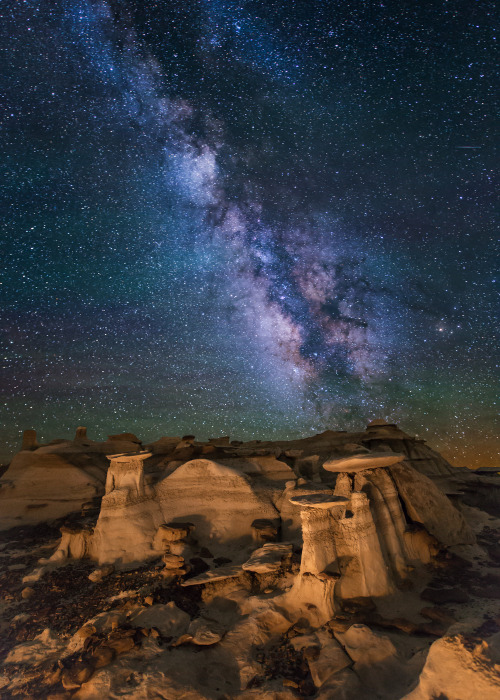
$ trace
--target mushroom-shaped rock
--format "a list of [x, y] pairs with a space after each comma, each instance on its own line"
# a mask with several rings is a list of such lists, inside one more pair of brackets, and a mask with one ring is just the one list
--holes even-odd
[[405, 459], [405, 454], [390, 452], [378, 452], [374, 453], [358, 454], [339, 459], [329, 459], [322, 465], [325, 470], [338, 473], [343, 472], [352, 473], [369, 469], [384, 468], [399, 463]]
[[314, 494], [309, 494], [298, 496], [293, 496], [289, 498], [290, 502], [294, 504], [305, 508], [322, 509], [322, 510], [342, 506], [346, 506], [349, 501], [349, 499], [345, 497], [336, 495], [321, 493], [316, 493]]
[[301, 607], [313, 606], [323, 621], [331, 618], [334, 612], [334, 592], [335, 582], [339, 575], [339, 570], [334, 535], [334, 520], [341, 517], [349, 500], [345, 497], [322, 493], [289, 496], [290, 503], [300, 506], [303, 544], [300, 572], [289, 594], [289, 604]]
[[116, 490], [127, 490], [131, 496], [142, 496], [144, 491], [144, 467], [143, 462], [153, 455], [149, 452], [130, 453], [111, 455], [107, 456], [111, 463], [107, 474], [106, 487], [106, 495]]
[[100, 515], [95, 528], [95, 547], [99, 563], [103, 564], [112, 563], [119, 560], [123, 563], [145, 560], [155, 554], [151, 544], [160, 524], [165, 521], [157, 503], [151, 499], [152, 492], [144, 480], [144, 463], [151, 455], [150, 451], [115, 455], [109, 457], [111, 463], [107, 474], [106, 493], [102, 499]]

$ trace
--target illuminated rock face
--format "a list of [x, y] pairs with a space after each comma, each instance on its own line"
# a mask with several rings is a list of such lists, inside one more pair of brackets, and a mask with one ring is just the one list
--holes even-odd
[[272, 501], [272, 494], [278, 494], [283, 486], [270, 487], [270, 493], [252, 487], [245, 475], [235, 468], [204, 459], [190, 460], [152, 487], [147, 485], [144, 476], [144, 462], [151, 454], [139, 455], [118, 456], [112, 459], [95, 534], [99, 562], [106, 563], [118, 560], [125, 563], [144, 560], [157, 554], [154, 539], [160, 524], [182, 520], [194, 524], [198, 542], [216, 552], [223, 553], [228, 548], [247, 546], [253, 541], [252, 524], [255, 520], [274, 520], [280, 516]]
[[[364, 466], [360, 457], [368, 452], [403, 454], [407, 463], [418, 471], [432, 478], [445, 478], [457, 473], [441, 456], [422, 441], [411, 437], [394, 425], [379, 420], [371, 423], [364, 432], [350, 433], [328, 430], [318, 435], [299, 440], [276, 442], [229, 443], [229, 438], [213, 439], [206, 443], [196, 442], [194, 436], [176, 437], [164, 437], [151, 444], [148, 450], [153, 455], [147, 465], [154, 464], [163, 478], [187, 462], [205, 456], [216, 463], [225, 464], [245, 473], [250, 478], [259, 477], [270, 498], [275, 499], [273, 491], [284, 481], [301, 477], [320, 486], [332, 478], [328, 465], [337, 459], [352, 456], [359, 460], [359, 470]], [[85, 503], [103, 495], [108, 467], [106, 456], [121, 453], [137, 453], [141, 448], [141, 442], [134, 434], [128, 432], [111, 435], [102, 443], [88, 438], [86, 427], [77, 427], [74, 439], [55, 440], [46, 446], [38, 444], [35, 430], [25, 431], [20, 452], [14, 458], [0, 481], [0, 531], [18, 525], [46, 522], [81, 510]], [[290, 523], [288, 537], [300, 530], [300, 519], [297, 508], [289, 507]]]
[[390, 473], [397, 486], [398, 491], [412, 520], [421, 524], [440, 542], [445, 545], [470, 544], [474, 543], [474, 535], [461, 514], [452, 504], [448, 497], [435, 485], [431, 479], [415, 470], [407, 463], [391, 466]]
[[[377, 598], [389, 596], [401, 585], [415, 565], [428, 562], [437, 551], [437, 540], [444, 544], [473, 542], [473, 536], [462, 516], [440, 490], [424, 476], [406, 464], [401, 464], [402, 455], [391, 460], [374, 453], [373, 461], [368, 454], [329, 462], [336, 473], [341, 465], [348, 471], [338, 474], [334, 495], [325, 494], [294, 496], [293, 489], [289, 496], [290, 503], [301, 505], [303, 547], [300, 572], [289, 597], [296, 605], [313, 604], [326, 619], [335, 607], [335, 601], [366, 597]], [[415, 522], [421, 523], [428, 530], [415, 533], [403, 510], [403, 502]], [[408, 506], [407, 500], [412, 489], [420, 490], [412, 507]], [[386, 463], [385, 467], [360, 469], [362, 465]], [[395, 469], [395, 479], [390, 471]], [[338, 577], [336, 584], [331, 580]]]
[[153, 489], [146, 485], [144, 474], [144, 462], [151, 456], [150, 452], [114, 455], [109, 457], [110, 463], [106, 481], [106, 491], [103, 497], [99, 516], [94, 533], [94, 552], [99, 563], [115, 563], [123, 564], [147, 559], [155, 553], [153, 549], [153, 538], [158, 528], [164, 521], [159, 505], [155, 502]]
[[0, 529], [4, 530], [19, 525], [30, 525], [52, 520], [65, 516], [72, 512], [80, 511], [85, 503], [103, 494], [107, 465], [104, 455], [92, 451], [88, 448], [81, 449], [68, 441], [60, 444], [20, 451], [13, 459], [7, 471], [3, 476], [0, 488]]
[[274, 520], [280, 516], [272, 501], [272, 495], [281, 492], [282, 483], [275, 487], [269, 485], [269, 491], [253, 486], [251, 478], [235, 467], [204, 459], [197, 459], [186, 463], [165, 479], [159, 483], [156, 489], [156, 497], [165, 516], [170, 520], [183, 519], [195, 524], [197, 539], [205, 545], [216, 550], [222, 550], [227, 546], [249, 546], [253, 540], [252, 523], [258, 519]]
[[[130, 695], [130, 679], [145, 676], [142, 685], [133, 688], [134, 697], [161, 696], [180, 700], [188, 694], [208, 700], [222, 693], [231, 697], [292, 699], [300, 692], [320, 699], [390, 697], [424, 700], [444, 694], [473, 696], [478, 687], [483, 698], [498, 696], [498, 642], [489, 600], [480, 608], [482, 594], [497, 599], [495, 579], [472, 567], [490, 566], [484, 547], [461, 547], [460, 556], [440, 551], [451, 545], [473, 543], [474, 537], [462, 513], [476, 526], [487, 521], [483, 540], [493, 546], [491, 520], [475, 508], [457, 510], [439, 484], [456, 498], [460, 492], [459, 477], [446, 483], [441, 473], [434, 481], [414, 468], [405, 444], [412, 441], [394, 426], [379, 422], [366, 432], [353, 435], [329, 432], [313, 438], [279, 443], [230, 444], [227, 437], [198, 444], [192, 436], [160, 439], [145, 452], [133, 434], [120, 433], [104, 443], [93, 443], [81, 427], [73, 439], [39, 447], [33, 435], [13, 461], [0, 490], [0, 522], [21, 523], [40, 501], [50, 503], [49, 520], [71, 512], [71, 517], [57, 523], [62, 537], [51, 558], [37, 560], [41, 566], [27, 573], [2, 553], [0, 568], [13, 572], [20, 568], [23, 588], [12, 589], [19, 599], [11, 625], [30, 626], [30, 614], [18, 614], [19, 605], [47, 608], [61, 630], [60, 598], [68, 588], [67, 601], [81, 625], [82, 597], [92, 609], [84, 626], [56, 638], [47, 630], [12, 649], [4, 664], [23, 664], [0, 678], [1, 688], [15, 677], [18, 689], [30, 663], [33, 671], [55, 668], [54, 697], [59, 677], [82, 697]], [[470, 599], [471, 627], [464, 637], [452, 628], [461, 617], [427, 602]], [[17, 532], [13, 534], [13, 556], [22, 541]], [[452, 635], [432, 644], [430, 636], [448, 634]], [[379, 631], [384, 628], [400, 630], [389, 637]], [[467, 555], [471, 566], [459, 579]], [[484, 634], [487, 640], [475, 646], [478, 634]], [[97, 561], [73, 563], [71, 558]], [[214, 672], [212, 686], [206, 680]]]
[[[32, 525], [43, 522], [49, 522], [80, 511], [90, 502], [101, 497], [104, 493], [108, 463], [106, 456], [117, 452], [135, 452], [139, 446], [137, 439], [129, 434], [113, 436], [113, 440], [98, 442], [88, 439], [85, 428], [79, 427], [74, 440], [55, 440], [46, 445], [38, 444], [35, 430], [25, 431], [20, 452], [15, 455], [0, 482], [0, 531], [21, 525]], [[136, 442], [130, 440], [132, 436]]]
[[[270, 541], [288, 541], [303, 546], [299, 578], [309, 591], [315, 577], [320, 583], [322, 599], [389, 595], [406, 578], [409, 566], [430, 560], [438, 542], [445, 545], [473, 542], [473, 537], [459, 512], [431, 480], [414, 469], [407, 458], [410, 442], [419, 453], [425, 448], [394, 426], [378, 420], [358, 435], [329, 431], [313, 438], [279, 443], [229, 443], [228, 437], [198, 444], [193, 436], [160, 439], [151, 451], [140, 451], [140, 440], [131, 433], [112, 434], [104, 444], [90, 441], [84, 428], [78, 428], [74, 441], [59, 441], [47, 446], [37, 446], [35, 434], [26, 434], [23, 446], [5, 476], [0, 496], [13, 515], [7, 522], [15, 525], [18, 513], [37, 512], [38, 501], [53, 519], [102, 495], [97, 521], [82, 535], [64, 535], [63, 556], [90, 557], [102, 564], [130, 564], [165, 555], [165, 546], [159, 542], [158, 532], [167, 524], [190, 523], [197, 546], [242, 565], [253, 551]], [[312, 456], [315, 466], [309, 481], [301, 476], [305, 461]], [[118, 454], [108, 454], [111, 447], [127, 447]], [[193, 454], [210, 454], [210, 458], [188, 459]]]
[[371, 504], [367, 493], [354, 491], [351, 495], [348, 516], [340, 520], [336, 524], [334, 536], [340, 561], [341, 575], [339, 581], [337, 594], [341, 598], [349, 598], [369, 596], [373, 597], [389, 595], [395, 590], [394, 582], [384, 553], [385, 533], [377, 530], [371, 509]]

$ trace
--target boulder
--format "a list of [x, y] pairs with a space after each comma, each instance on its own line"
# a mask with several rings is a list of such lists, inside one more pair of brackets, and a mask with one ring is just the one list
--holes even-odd
[[352, 665], [352, 660], [345, 652], [339, 642], [333, 638], [324, 630], [320, 630], [315, 635], [318, 641], [319, 647], [319, 654], [307, 660], [312, 679], [317, 689], [320, 688], [331, 675], [337, 673], [347, 667]]
[[210, 646], [216, 644], [222, 639], [223, 631], [221, 626], [214, 621], [199, 617], [195, 619], [190, 623], [187, 634], [191, 637], [191, 642], [199, 646]]
[[139, 628], [150, 628], [155, 627], [160, 631], [163, 636], [170, 637], [178, 636], [186, 632], [190, 621], [189, 615], [177, 607], [173, 601], [166, 604], [155, 604], [132, 614], [129, 619], [131, 626]]
[[390, 472], [396, 484], [399, 493], [404, 502], [408, 515], [412, 520], [422, 524], [431, 535], [444, 545], [471, 544], [475, 543], [475, 536], [471, 529], [465, 521], [463, 515], [454, 507], [449, 499], [430, 478], [420, 473], [406, 463], [390, 466]]
[[78, 688], [90, 678], [94, 671], [94, 667], [90, 662], [83, 659], [74, 660], [69, 667], [63, 669], [61, 679], [63, 687], [67, 690], [74, 690]]
[[444, 637], [434, 642], [430, 648], [425, 665], [420, 675], [417, 686], [402, 700], [427, 700], [434, 698], [445, 697], [449, 700], [463, 700], [470, 698], [479, 698], [483, 700], [497, 700], [500, 695], [500, 632], [483, 641], [461, 634]]
[[370, 664], [377, 663], [391, 657], [395, 657], [397, 653], [395, 646], [387, 636], [377, 634], [364, 624], [356, 623], [351, 626], [341, 637], [342, 643], [347, 653], [354, 662], [361, 662], [365, 664]]
[[284, 560], [289, 559], [292, 553], [292, 543], [266, 543], [264, 546], [254, 551], [249, 560], [242, 565], [242, 570], [251, 571], [255, 573], [270, 573], [278, 571], [282, 568]]

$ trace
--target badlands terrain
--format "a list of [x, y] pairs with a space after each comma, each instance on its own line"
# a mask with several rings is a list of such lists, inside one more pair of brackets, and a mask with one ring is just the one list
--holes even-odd
[[385, 421], [374, 421], [358, 433], [329, 431], [302, 440], [242, 443], [226, 437], [198, 443], [194, 436], [165, 437], [145, 446], [131, 432], [111, 436], [102, 443], [88, 438], [86, 428], [78, 428], [74, 438], [39, 446], [34, 431], [25, 431], [22, 448], [0, 478], [0, 697], [93, 700], [116, 698], [163, 700], [290, 700], [307, 697], [322, 700], [497, 700], [500, 696], [500, 476], [454, 468], [427, 445]]

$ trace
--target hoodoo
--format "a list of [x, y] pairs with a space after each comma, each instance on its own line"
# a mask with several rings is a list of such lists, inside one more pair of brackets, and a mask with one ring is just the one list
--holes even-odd
[[[478, 579], [496, 597], [495, 573], [478, 571], [499, 520], [466, 504], [474, 487], [496, 489], [494, 479], [455, 469], [429, 447], [385, 421], [374, 421], [358, 434], [332, 431], [300, 440], [268, 442], [230, 442], [229, 437], [198, 441], [191, 435], [160, 439], [145, 447], [133, 433], [117, 433], [101, 443], [88, 438], [86, 428], [78, 428], [74, 439], [38, 445], [34, 431], [25, 432], [22, 447], [1, 479], [0, 528], [43, 524], [51, 532], [58, 527], [61, 538], [51, 549], [39, 547], [37, 567], [19, 573], [19, 611], [13, 620], [23, 620], [31, 637], [11, 640], [0, 687], [12, 694], [16, 664], [33, 663], [32, 679], [39, 678], [38, 663], [58, 666], [45, 684], [55, 698], [60, 685], [77, 700], [127, 695], [121, 668], [137, 680], [134, 698], [146, 697], [152, 687], [158, 696], [180, 700], [191, 687], [193, 698], [212, 700], [223, 686], [227, 698], [279, 700], [314, 696], [321, 700], [416, 697], [428, 700], [426, 688], [445, 693], [432, 660], [444, 654], [467, 657], [469, 647], [458, 640], [473, 624], [464, 612], [464, 627], [450, 627], [461, 617], [455, 606], [473, 599], [474, 621], [477, 617]], [[70, 607], [83, 596], [74, 619], [66, 622], [72, 639], [41, 628], [34, 604], [35, 594], [48, 612], [53, 588], [71, 591]], [[483, 697], [495, 696], [494, 653], [481, 650]], [[435, 636], [444, 638], [450, 628], [450, 641], [432, 648], [421, 677], [428, 649]], [[59, 612], [52, 616], [59, 634]], [[201, 662], [198, 675], [187, 672]], [[80, 579], [80, 593], [71, 587]]]

